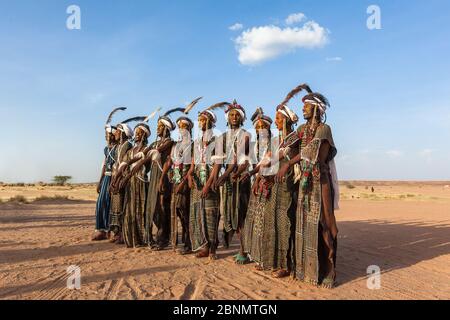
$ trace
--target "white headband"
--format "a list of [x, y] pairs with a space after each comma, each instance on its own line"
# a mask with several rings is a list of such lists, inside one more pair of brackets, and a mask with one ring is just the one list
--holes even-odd
[[174, 126], [173, 123], [172, 123], [166, 119], [162, 118], [158, 120], [160, 121], [158, 122], [160, 122], [164, 125], [170, 130], [174, 130]]
[[266, 123], [267, 125], [271, 126], [271, 122], [266, 119], [262, 118], [257, 118], [253, 123], [255, 126], [258, 121], [262, 121]]
[[213, 119], [213, 123], [216, 123], [217, 121], [217, 117], [214, 112], [213, 112], [209, 110], [205, 110], [204, 112], [210, 114]]
[[322, 114], [325, 113], [326, 109], [326, 105], [319, 99], [315, 97], [313, 98], [316, 100], [312, 100], [308, 99], [303, 102], [316, 106], [317, 106]]
[[143, 130], [143, 131], [147, 133], [147, 136], [150, 136], [150, 132], [146, 127], [142, 125], [138, 125], [135, 129], [135, 133], [138, 128], [139, 128]]
[[244, 112], [240, 109], [236, 109], [238, 108], [230, 110], [227, 114], [227, 121], [229, 117], [231, 111], [234, 110], [238, 111], [241, 116], [243, 122], [244, 120], [245, 122], [246, 117]]
[[118, 129], [119, 131], [124, 132], [127, 137], [130, 138], [132, 137], [132, 130], [129, 126], [128, 124], [122, 124], [124, 123], [120, 124], [119, 123]]
[[193, 125], [193, 124], [185, 119], [180, 119], [177, 121], [177, 125], [179, 123], [184, 123], [186, 124], [190, 127], [194, 126]]
[[277, 111], [282, 114], [286, 117], [291, 120], [292, 123], [297, 123], [298, 121], [298, 116], [290, 109], [285, 104], [282, 109], [278, 109]]
[[117, 130], [114, 128], [110, 125], [107, 125], [106, 124], [105, 129], [106, 132], [114, 134], [115, 131]]

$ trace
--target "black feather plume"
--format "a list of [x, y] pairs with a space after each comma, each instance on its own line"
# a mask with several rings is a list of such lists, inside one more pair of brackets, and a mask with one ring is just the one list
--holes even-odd
[[302, 84], [292, 90], [286, 97], [285, 100], [279, 105], [287, 105], [289, 101], [299, 93], [304, 90], [308, 92], [308, 94], [311, 94], [313, 92], [307, 84]]
[[185, 108], [176, 108], [172, 109], [166, 112], [163, 116], [168, 116], [173, 113], [178, 112], [184, 112], [185, 110]]
[[126, 120], [122, 122], [121, 123], [125, 124], [136, 121], [141, 122], [145, 120], [146, 118], [146, 116], [137, 116], [139, 117], [134, 117]]
[[118, 112], [119, 111], [124, 111], [128, 109], [125, 107], [118, 107], [120, 108], [115, 108], [110, 114], [107, 120], [106, 125], [110, 124], [112, 120], [114, 114]]
[[220, 108], [225, 108], [231, 105], [229, 102], [219, 102], [221, 103], [217, 103], [207, 108], [206, 110], [210, 110], [210, 111]]
[[193, 101], [185, 108], [184, 112], [185, 114], [189, 114], [189, 113], [200, 100], [204, 98], [202, 97], [200, 97], [198, 98]]

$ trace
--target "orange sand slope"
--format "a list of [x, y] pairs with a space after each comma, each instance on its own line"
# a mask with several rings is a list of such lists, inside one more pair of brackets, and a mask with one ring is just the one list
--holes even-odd
[[[341, 185], [341, 210], [336, 212], [340, 231], [338, 255], [338, 287], [332, 290], [320, 289], [289, 279], [278, 280], [270, 278], [270, 273], [253, 271], [253, 265], [238, 266], [231, 260], [237, 249], [237, 242], [227, 251], [219, 248], [219, 260], [212, 263], [189, 256], [178, 256], [171, 251], [153, 252], [145, 248], [129, 249], [104, 242], [94, 243], [88, 241], [93, 231], [95, 203], [91, 201], [41, 201], [29, 204], [5, 203], [0, 205], [0, 299], [450, 299], [450, 190], [445, 183], [391, 183], [355, 182]], [[4, 200], [19, 194], [31, 199], [30, 192], [34, 192], [34, 197], [54, 195], [53, 187], [37, 191], [5, 187], [0, 194]], [[72, 265], [79, 266], [81, 271], [81, 290], [67, 290], [67, 268]], [[367, 286], [367, 266], [376, 265], [381, 268], [381, 289], [371, 291]], [[70, 198], [89, 199], [95, 198], [94, 188], [75, 188], [61, 191]]]

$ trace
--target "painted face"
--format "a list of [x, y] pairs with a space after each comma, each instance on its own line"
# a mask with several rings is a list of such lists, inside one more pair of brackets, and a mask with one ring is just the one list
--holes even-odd
[[162, 136], [164, 133], [166, 128], [164, 124], [160, 121], [158, 123], [157, 130], [157, 134], [158, 136]]
[[186, 137], [189, 133], [190, 135], [190, 128], [189, 124], [184, 121], [180, 121], [176, 124], [178, 124], [179, 131], [181, 136]]
[[142, 141], [142, 140], [145, 135], [144, 129], [143, 131], [139, 126], [135, 131], [135, 141]]
[[286, 119], [286, 118], [282, 113], [278, 112], [276, 114], [275, 123], [278, 130], [281, 131], [284, 129], [284, 122]]
[[235, 126], [240, 126], [242, 123], [242, 118], [240, 112], [236, 110], [231, 110], [228, 115], [228, 118], [230, 125]]
[[119, 126], [118, 128], [115, 132], [114, 134], [114, 138], [116, 141], [120, 141], [121, 135], [122, 135], [122, 131], [119, 130]]
[[179, 121], [178, 124], [178, 126], [180, 130], [184, 129], [185, 130], [189, 130], [189, 126], [190, 127], [185, 121]]
[[305, 120], [308, 120], [312, 118], [314, 114], [314, 106], [308, 103], [306, 103], [303, 108], [303, 116]]
[[208, 120], [207, 116], [203, 115], [201, 115], [198, 117], [199, 127], [202, 131], [206, 131], [208, 128]]
[[266, 122], [262, 120], [258, 120], [255, 125], [255, 129], [257, 133], [261, 133], [264, 130], [268, 130], [270, 129], [270, 125]]
[[114, 134], [108, 131], [105, 131], [105, 139], [108, 144], [114, 143]]

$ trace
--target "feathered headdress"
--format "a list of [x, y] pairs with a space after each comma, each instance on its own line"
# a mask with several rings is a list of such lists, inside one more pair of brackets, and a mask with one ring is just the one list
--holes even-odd
[[149, 121], [154, 118], [161, 109], [162, 108], [158, 108], [151, 113], [151, 114], [144, 118], [144, 120], [136, 125], [135, 130], [138, 128], [140, 128], [146, 132], [148, 138], [151, 134], [151, 132], [150, 128], [148, 124]]
[[265, 122], [270, 126], [273, 122], [271, 118], [269, 116], [265, 115], [263, 109], [260, 107], [258, 107], [253, 115], [252, 114], [251, 121], [252, 121], [254, 125], [260, 120], [264, 121]]
[[281, 105], [277, 107], [277, 112], [281, 113], [282, 114], [288, 119], [289, 119], [292, 124], [293, 124], [297, 123], [299, 119], [298, 118], [297, 114], [287, 106], [285, 105]]
[[246, 113], [244, 109], [241, 105], [238, 104], [236, 100], [234, 100], [232, 104], [229, 105], [227, 110], [225, 112], [227, 115], [230, 111], [235, 110], [237, 110], [241, 116], [243, 122], [244, 121], [246, 120]]
[[133, 117], [126, 120], [120, 123], [122, 124], [126, 124], [128, 123], [137, 121], [140, 122], [144, 121], [147, 117], [145, 116], [139, 116], [137, 117]]
[[214, 112], [217, 109], [224, 109], [230, 106], [231, 104], [228, 102], [220, 102], [211, 106], [200, 112], [199, 111], [199, 116], [201, 115], [205, 115], [211, 122], [216, 123], [217, 119], [217, 118]]
[[330, 104], [327, 98], [321, 94], [316, 92], [314, 92], [305, 96], [302, 100], [304, 103], [308, 103], [318, 107], [322, 115], [323, 115], [330, 106]]
[[[183, 112], [184, 112], [185, 115], [188, 115], [189, 113], [200, 100], [204, 98], [203, 97], [199, 97], [187, 105]], [[177, 124], [181, 122], [182, 122], [186, 123], [189, 127], [191, 130], [194, 126], [194, 123], [186, 116], [180, 116], [176, 121]]]
[[105, 126], [105, 130], [110, 133], [112, 133], [117, 129], [116, 127], [111, 125], [111, 122], [114, 114], [120, 111], [124, 111], [128, 108], [122, 107], [117, 107], [119, 108], [115, 108], [109, 115], [106, 122]]
[[184, 113], [186, 114], [190, 114], [189, 113], [200, 100], [204, 98], [202, 97], [200, 97], [198, 98], [193, 101], [184, 109]]
[[142, 121], [145, 123], [149, 122], [149, 120], [153, 119], [161, 109], [161, 107], [158, 108], [152, 112], [149, 116], [148, 116]]
[[313, 92], [307, 84], [301, 84], [292, 90], [286, 97], [280, 105], [281, 106], [287, 105], [292, 98], [293, 98], [302, 91], [304, 90], [308, 92], [309, 94]]
[[128, 138], [131, 138], [133, 134], [132, 130], [128, 124], [129, 123], [137, 121], [143, 122], [146, 118], [145, 116], [139, 116], [137, 117], [133, 117], [125, 120], [120, 123], [117, 127], [117, 129], [125, 133]]
[[120, 111], [124, 111], [128, 109], [125, 107], [117, 107], [119, 108], [115, 108], [109, 115], [106, 122], [106, 125], [109, 125], [110, 124], [115, 113], [119, 112]]
[[165, 126], [171, 131], [172, 131], [175, 129], [175, 125], [169, 116], [171, 114], [177, 112], [184, 112], [185, 108], [175, 108], [170, 110], [169, 110], [159, 117], [158, 122], [160, 122]]

